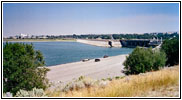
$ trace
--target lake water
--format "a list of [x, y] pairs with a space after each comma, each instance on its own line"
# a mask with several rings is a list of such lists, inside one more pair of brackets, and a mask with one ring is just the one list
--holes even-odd
[[[122, 54], [128, 54], [132, 52], [134, 50], [131, 48], [111, 48], [101, 47], [93, 46], [76, 42], [32, 42], [34, 46], [34, 47], [36, 50], [40, 50], [42, 52], [45, 59], [46, 66], [50, 66], [55, 65], [62, 64], [79, 61], [83, 59], [87, 59], [88, 58], [90, 59], [103, 57], [104, 55], [113, 56], [119, 55]], [[24, 42], [22, 43], [26, 43], [30, 44], [31, 42]]]

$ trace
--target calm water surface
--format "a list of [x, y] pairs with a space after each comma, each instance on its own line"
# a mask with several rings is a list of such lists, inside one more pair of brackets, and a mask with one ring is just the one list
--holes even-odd
[[122, 54], [128, 54], [132, 52], [134, 50], [131, 48], [111, 48], [101, 47], [93, 46], [76, 42], [22, 42], [25, 43], [29, 43], [27, 44], [33, 43], [34, 47], [36, 50], [40, 50], [42, 52], [45, 59], [46, 66], [50, 66], [55, 65], [62, 64], [79, 61], [83, 59], [87, 59], [88, 58], [90, 59], [103, 57], [104, 55], [113, 56], [119, 55]]

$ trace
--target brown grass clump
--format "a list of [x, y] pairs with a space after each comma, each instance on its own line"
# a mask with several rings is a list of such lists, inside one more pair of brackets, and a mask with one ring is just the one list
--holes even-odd
[[48, 96], [59, 97], [134, 97], [139, 96], [143, 93], [150, 90], [154, 91], [160, 88], [161, 87], [167, 87], [173, 85], [178, 85], [179, 83], [179, 66], [173, 66], [175, 67], [165, 68], [163, 69], [158, 71], [150, 72], [142, 74], [137, 75], [133, 75], [127, 76], [124, 78], [116, 80], [112, 80], [107, 86], [103, 88], [96, 86], [97, 87], [83, 88], [85, 89], [71, 91], [67, 93], [56, 91], [52, 93]]

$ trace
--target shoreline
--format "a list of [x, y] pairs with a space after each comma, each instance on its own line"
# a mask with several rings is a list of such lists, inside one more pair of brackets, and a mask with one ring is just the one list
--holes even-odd
[[[50, 67], [61, 66], [61, 65], [73, 63], [82, 62], [83, 59], [82, 59], [78, 61], [69, 62], [61, 64], [52, 65], [46, 66], [45, 67], [49, 68]], [[128, 54], [121, 54], [113, 56], [109, 56], [107, 57], [112, 57], [124, 55], [130, 55]], [[102, 59], [104, 57], [100, 57], [96, 58], [91, 58], [90, 60], [98, 59]], [[88, 57], [88, 59], [89, 59], [89, 58]]]
[[[3, 42], [74, 42], [81, 43], [94, 46], [103, 47], [107, 47], [107, 48], [111, 47], [108, 43], [109, 40], [96, 40], [82, 39], [3, 39]], [[121, 48], [122, 46], [120, 42], [116, 41], [112, 41], [112, 47], [117, 48]]]
[[83, 76], [90, 77], [94, 79], [99, 79], [110, 78], [118, 76], [124, 76], [124, 73], [121, 73], [121, 70], [124, 68], [123, 63], [128, 55], [129, 54], [123, 54], [121, 55], [113, 56], [106, 58], [96, 58], [101, 60], [99, 61], [101, 62], [95, 62], [94, 59], [88, 60], [90, 61], [83, 62], [81, 61], [69, 63], [57, 65], [46, 67], [51, 70], [47, 73], [47, 77], [51, 83], [55, 83], [56, 84], [61, 82], [62, 83], [66, 83], [72, 81], [73, 79], [77, 79], [78, 77]]
[[76, 40], [72, 39], [3, 39], [3, 42], [7, 42], [5, 41], [10, 42], [76, 42]]
[[75, 41], [65, 41], [59, 40], [61, 41], [2, 41], [5, 42], [77, 42]]

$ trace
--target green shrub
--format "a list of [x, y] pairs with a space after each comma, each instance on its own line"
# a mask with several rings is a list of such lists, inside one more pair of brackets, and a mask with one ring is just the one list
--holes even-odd
[[107, 78], [107, 80], [112, 81], [112, 78]]
[[159, 68], [164, 66], [166, 61], [166, 58], [165, 53], [158, 51], [153, 51], [152, 48], [142, 48], [136, 47], [132, 53], [127, 57], [126, 56], [126, 61], [123, 63], [125, 67], [124, 68], [124, 73], [128, 75], [129, 74], [135, 74], [144, 73], [148, 71], [154, 70], [158, 70]]
[[120, 77], [118, 76], [116, 76], [115, 79], [120, 79]]
[[32, 44], [14, 43], [6, 43], [3, 47], [3, 91], [4, 93], [9, 92], [13, 93], [14, 96], [15, 94], [15, 93], [21, 89], [26, 90], [31, 90], [35, 87], [37, 88], [41, 88], [45, 89], [47, 86], [48, 81], [45, 77], [46, 74], [48, 70], [47, 68], [40, 66], [44, 66], [44, 59], [41, 52], [39, 51], [35, 51]]
[[179, 64], [179, 39], [177, 38], [172, 38], [174, 39], [166, 40], [164, 41], [161, 47], [161, 51], [164, 51], [166, 53], [167, 57], [166, 65], [171, 66], [178, 64]]
[[152, 56], [153, 62], [152, 70], [158, 70], [162, 67], [164, 67], [167, 59], [166, 58], [166, 54], [164, 52], [158, 51], [154, 51], [153, 56], [152, 54], [153, 58]]

